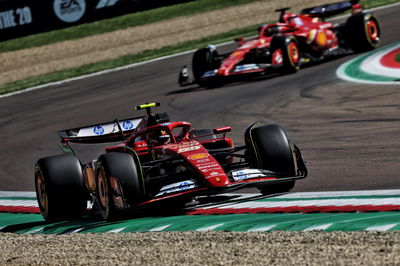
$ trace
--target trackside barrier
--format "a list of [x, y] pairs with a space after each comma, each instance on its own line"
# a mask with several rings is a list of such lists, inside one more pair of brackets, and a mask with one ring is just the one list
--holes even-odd
[[126, 14], [155, 8], [179, 3], [193, 1], [191, 0], [17, 0], [0, 0], [0, 41], [26, 36], [32, 34], [68, 27], [80, 24], [118, 16]]

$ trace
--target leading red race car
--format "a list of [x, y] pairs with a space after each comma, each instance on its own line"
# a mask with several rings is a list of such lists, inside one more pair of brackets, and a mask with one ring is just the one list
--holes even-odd
[[[226, 54], [218, 54], [215, 46], [210, 45], [206, 48], [199, 49], [194, 53], [192, 61], [192, 69], [194, 80], [190, 78], [186, 66], [182, 68], [179, 77], [179, 85], [184, 86], [196, 83], [201, 86], [211, 87], [236, 78], [240, 76], [263, 75], [270, 73], [292, 73], [297, 71], [301, 65], [311, 62], [322, 60], [330, 56], [355, 52], [361, 52], [373, 49], [378, 45], [380, 38], [380, 30], [376, 16], [363, 12], [363, 6], [358, 4], [359, 0], [334, 3], [303, 9], [299, 15], [292, 13], [285, 13], [289, 8], [276, 9], [280, 12], [279, 21], [273, 24], [263, 25], [258, 28], [258, 37], [246, 41], [242, 38], [235, 39], [240, 47]], [[324, 21], [326, 17], [339, 14], [350, 9], [352, 10], [352, 15], [342, 25]]]
[[[104, 219], [111, 220], [121, 213], [134, 211], [157, 202], [164, 202], [168, 199], [175, 199], [182, 203], [192, 200], [196, 196], [215, 194], [248, 187], [256, 187], [265, 194], [286, 192], [293, 188], [296, 180], [306, 177], [307, 170], [298, 147], [289, 141], [284, 130], [278, 125], [260, 125], [254, 122], [244, 133], [245, 146], [234, 146], [232, 140], [225, 134], [231, 130], [230, 126], [207, 130], [193, 130], [189, 122], [171, 122], [166, 113], [156, 114], [151, 113], [151, 107], [159, 106], [158, 102], [136, 106], [137, 110], [146, 109], [146, 116], [60, 131], [61, 147], [66, 154], [47, 157], [39, 159], [35, 167], [35, 183], [38, 202], [43, 216], [46, 220], [51, 221], [81, 217], [87, 208], [88, 201], [93, 201]], [[69, 143], [103, 143], [121, 140], [120, 144], [106, 148], [106, 152], [95, 159], [82, 164], [73, 152]]]

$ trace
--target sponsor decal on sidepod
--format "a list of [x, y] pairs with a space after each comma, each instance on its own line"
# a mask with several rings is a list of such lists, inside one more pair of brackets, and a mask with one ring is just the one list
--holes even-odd
[[198, 153], [196, 154], [195, 154], [188, 156], [188, 159], [193, 160], [203, 159], [208, 157], [210, 155], [206, 153]]

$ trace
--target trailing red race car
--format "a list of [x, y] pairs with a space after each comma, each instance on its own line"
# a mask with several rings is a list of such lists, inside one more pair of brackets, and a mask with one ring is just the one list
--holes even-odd
[[[171, 199], [184, 203], [191, 200], [196, 196], [215, 194], [248, 187], [257, 187], [263, 194], [288, 192], [294, 185], [296, 180], [306, 177], [307, 170], [298, 147], [289, 141], [284, 130], [278, 125], [261, 125], [254, 123], [244, 132], [245, 146], [234, 146], [232, 140], [225, 134], [231, 130], [230, 126], [207, 130], [193, 130], [189, 122], [171, 122], [166, 113], [152, 114], [151, 107], [159, 106], [158, 102], [136, 106], [137, 110], [146, 109], [146, 116], [102, 124], [60, 131], [61, 147], [66, 154], [47, 157], [39, 159], [35, 167], [35, 181], [37, 197], [40, 209], [45, 219], [51, 221], [81, 217], [86, 211], [88, 201], [92, 201], [104, 219], [111, 220], [121, 213], [134, 211], [153, 204]], [[106, 148], [106, 153], [91, 161], [82, 164], [73, 152], [69, 143], [103, 143], [120, 141], [120, 144]]]
[[[264, 75], [270, 73], [292, 73], [297, 71], [301, 65], [311, 62], [322, 60], [330, 56], [344, 54], [351, 52], [361, 52], [373, 49], [378, 45], [380, 38], [380, 29], [375, 15], [363, 12], [363, 6], [358, 4], [359, 0], [334, 3], [303, 9], [300, 14], [286, 13], [289, 8], [276, 9], [280, 12], [279, 21], [273, 24], [263, 25], [258, 28], [259, 35], [255, 38], [246, 41], [242, 38], [235, 39], [239, 46], [234, 51], [224, 54], [218, 54], [215, 46], [210, 45], [195, 52], [192, 61], [192, 69], [194, 80], [190, 78], [186, 66], [182, 68], [179, 77], [179, 85], [184, 86], [196, 83], [201, 86], [212, 87], [244, 75]], [[339, 14], [352, 8], [352, 14], [343, 25], [324, 21], [326, 17]]]

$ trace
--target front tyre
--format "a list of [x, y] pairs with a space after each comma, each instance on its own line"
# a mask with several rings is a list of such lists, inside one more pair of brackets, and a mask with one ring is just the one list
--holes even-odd
[[262, 194], [265, 195], [277, 194], [281, 193], [285, 193], [291, 190], [295, 185], [295, 181], [293, 180], [288, 182], [275, 184], [265, 185], [261, 185], [257, 187]]
[[[246, 141], [248, 160], [256, 167], [262, 169], [270, 170], [274, 172], [279, 176], [288, 177], [295, 176], [295, 164], [291, 145], [283, 128], [278, 125], [266, 125], [257, 127], [257, 124], [253, 124], [246, 130], [245, 137], [245, 143]], [[257, 186], [261, 193], [266, 194], [280, 193], [289, 191], [294, 187], [295, 181], [291, 181], [282, 183]]]
[[271, 62], [273, 66], [280, 66], [281, 73], [286, 74], [294, 73], [300, 68], [301, 54], [297, 40], [294, 36], [274, 36], [271, 42]]
[[52, 156], [39, 159], [35, 167], [35, 186], [38, 203], [41, 213], [46, 221], [58, 221], [79, 218], [83, 215], [87, 207], [88, 192], [85, 186], [83, 176], [81, 165], [78, 159], [73, 155], [65, 155]]
[[348, 46], [355, 52], [363, 52], [375, 49], [379, 45], [380, 37], [381, 33], [377, 18], [373, 14], [357, 13], [348, 18], [345, 24], [345, 40]]
[[117, 153], [102, 154], [98, 159], [96, 167], [96, 200], [100, 213], [105, 220], [113, 220], [117, 219], [121, 211], [131, 209], [142, 199], [144, 188], [141, 169], [138, 159], [135, 154], [131, 155], [126, 153]]
[[192, 69], [195, 80], [199, 85], [199, 86], [206, 87], [210, 87], [214, 84], [211, 81], [207, 80], [203, 80], [201, 79], [204, 73], [218, 68], [220, 64], [219, 60], [216, 58], [218, 58], [218, 54], [216, 50], [209, 47], [205, 48], [202, 48], [196, 51], [193, 56], [192, 63]]

